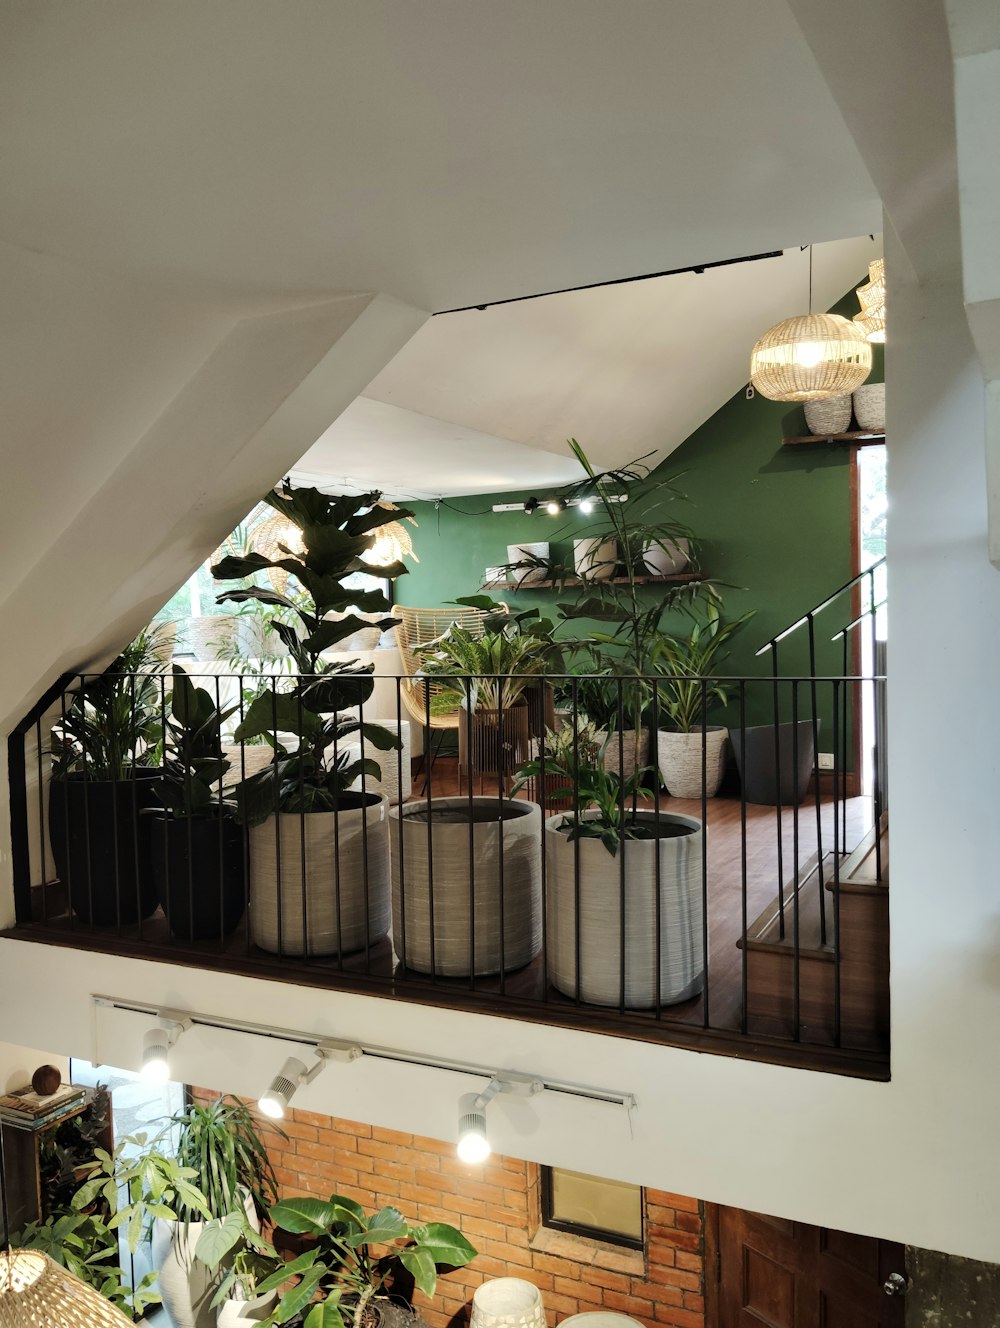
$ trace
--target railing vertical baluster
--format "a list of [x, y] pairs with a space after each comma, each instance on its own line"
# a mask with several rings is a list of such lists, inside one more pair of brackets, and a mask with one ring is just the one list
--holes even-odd
[[[90, 770], [89, 751], [86, 736], [81, 739], [82, 752], [83, 794], [85, 846], [87, 873], [89, 914], [88, 920], [90, 928], [94, 928], [94, 890], [90, 814]], [[85, 705], [86, 683], [86, 675], [81, 674], [81, 705]], [[115, 787], [112, 783], [112, 795]]]
[[[46, 826], [44, 792], [44, 783], [41, 714], [35, 724], [36, 756], [36, 772], [38, 792], [38, 800], [41, 897], [42, 922], [47, 924], [48, 918], [46, 874]], [[29, 920], [33, 920], [31, 916], [30, 897], [30, 854], [28, 865], [29, 877]]]
[[[842, 788], [841, 823], [841, 843], [846, 849], [847, 829], [847, 792], [848, 742], [848, 699], [849, 695], [853, 715], [855, 704], [861, 700], [860, 686], [856, 686], [849, 693], [845, 690], [843, 706], [844, 710], [841, 737], [841, 752], [840, 761]], [[845, 680], [850, 675], [848, 632], [844, 631], [842, 635], [842, 654], [843, 676]], [[855, 771], [859, 792], [860, 788], [861, 771]]]
[[[64, 829], [65, 835], [67, 879], [63, 884], [66, 894], [66, 901], [70, 930], [76, 930], [77, 919], [72, 897], [73, 857], [71, 842], [70, 786], [70, 776], [67, 772], [64, 800]], [[66, 734], [67, 716], [66, 689], [64, 688], [60, 696], [61, 730], [64, 749], [68, 741]]]
[[[548, 870], [546, 824], [547, 817], [546, 794], [546, 776], [545, 772], [546, 752], [545, 698], [544, 689], [546, 685], [543, 680], [541, 708], [542, 717], [538, 739], [538, 756], [541, 772], [538, 777], [537, 788], [540, 816], [541, 923], [542, 991], [544, 1000], [548, 1000], [548, 988], [545, 979], [545, 965], [548, 946]], [[574, 761], [578, 756], [576, 738], [574, 733], [573, 754]]]
[[[433, 759], [427, 764], [424, 790], [426, 797], [427, 821], [426, 847], [428, 892], [428, 918], [430, 950], [431, 981], [434, 985], [437, 981], [434, 884], [432, 822], [434, 813], [433, 802]], [[426, 733], [430, 738], [431, 701], [429, 684], [424, 686]], [[471, 749], [467, 756], [468, 771], [471, 779], [472, 758]], [[470, 725], [472, 720], [470, 712]]]
[[783, 939], [785, 935], [785, 915], [783, 853], [783, 835], [781, 785], [780, 724], [780, 706], [777, 649], [776, 644], [772, 644], [771, 650], [775, 763], [775, 808], [777, 839], [777, 870], [779, 913], [779, 936]]
[[[822, 798], [819, 765], [819, 739], [820, 725], [818, 711], [817, 670], [814, 614], [810, 612], [807, 616], [812, 734], [813, 738], [814, 768], [813, 774], [817, 847], [817, 881], [821, 945], [826, 943], [826, 927], [824, 866], [823, 858]], [[794, 764], [796, 781], [798, 777], [797, 758]]]
[[[471, 777], [468, 781], [469, 855], [469, 985], [472, 990], [475, 986], [475, 916], [476, 906], [475, 883], [475, 807], [473, 783]], [[472, 677], [466, 679], [466, 749], [471, 768], [471, 754], [473, 750], [474, 737], [472, 727]], [[488, 883], [486, 891], [488, 916], [490, 887]]]
[[701, 725], [701, 800], [702, 822], [701, 848], [702, 903], [703, 1027], [711, 1027], [709, 976], [709, 904], [708, 881], [708, 810], [707, 787], [707, 713], [708, 701], [707, 680], [703, 677], [700, 681]]
[[[620, 676], [617, 680], [617, 714], [619, 769], [618, 794], [619, 842], [618, 846], [619, 866], [619, 952], [620, 974], [619, 1012], [624, 1013], [626, 1006], [626, 958], [627, 954], [626, 909], [626, 826], [623, 684]], [[654, 957], [658, 967], [659, 954]], [[637, 759], [639, 753], [636, 746], [635, 753]]]
[[360, 700], [358, 706], [358, 722], [359, 758], [361, 762], [361, 770], [360, 774], [362, 809], [361, 822], [361, 853], [362, 861], [364, 953], [365, 973], [370, 975], [371, 969], [370, 921], [370, 875], [367, 788], [367, 779], [365, 767], [366, 753], [366, 744], [364, 720], [364, 701]]
[[[834, 1042], [838, 1048], [841, 1044], [841, 946], [840, 923], [840, 856], [842, 843], [838, 831], [838, 819], [835, 808], [833, 831], [834, 835], [832, 888], [833, 894], [834, 966]], [[835, 741], [834, 742], [834, 787], [837, 788], [837, 775], [838, 749], [836, 739], [838, 722], [840, 723], [839, 684], [835, 679], [832, 684], [832, 705]], [[846, 722], [846, 685], [845, 687], [844, 717]]]
[[876, 880], [882, 881], [881, 824], [882, 808], [881, 775], [880, 766], [881, 756], [880, 709], [879, 683], [877, 679], [877, 622], [874, 568], [869, 570], [870, 625], [871, 651], [873, 730], [872, 762], [873, 776], [873, 804], [875, 828], [875, 844]]
[[[159, 827], [161, 834], [161, 842], [159, 846], [163, 854], [163, 875], [164, 887], [161, 905], [166, 920], [169, 940], [174, 939], [171, 923], [170, 852], [170, 837], [168, 826], [169, 809], [165, 808], [154, 824]], [[161, 672], [159, 678], [160, 731], [164, 734], [164, 749], [166, 753], [167, 712], [166, 707], [166, 676]], [[157, 847], [153, 838], [155, 830], [151, 834], [155, 853]]]
[[[748, 1030], [748, 877], [747, 854], [747, 806], [744, 782], [740, 780], [740, 828], [741, 892], [741, 935], [742, 939], [741, 954], [741, 1032], [746, 1034]], [[742, 678], [739, 683], [739, 716], [740, 750], [746, 753], [746, 681]]]
[[[7, 748], [8, 763], [9, 803], [12, 851], [11, 855], [16, 923], [25, 924], [33, 921], [31, 894], [30, 846], [26, 782], [25, 737], [23, 729], [15, 728], [9, 736]], [[68, 837], [67, 831], [67, 861], [69, 856]], [[65, 800], [68, 808], [68, 795]]]
[[[499, 815], [497, 824], [498, 848], [497, 856], [499, 889], [500, 966], [499, 989], [501, 996], [505, 993], [506, 983], [506, 912], [504, 846], [504, 814], [506, 757], [506, 748], [504, 740], [505, 714], [503, 703], [504, 681], [502, 675], [495, 678], [497, 702], [497, 764], [498, 800]], [[516, 723], [512, 707], [509, 724], [511, 740], [511, 754], [513, 758]]]
[[[249, 880], [249, 838], [250, 830], [245, 818], [240, 816], [240, 834], [242, 846], [242, 869], [244, 912], [244, 954], [249, 955], [251, 949], [253, 918], [251, 910]], [[238, 680], [238, 701], [240, 724], [245, 720], [245, 699], [241, 676]], [[241, 784], [246, 778], [245, 743], [241, 740], [239, 744], [240, 778]]]
[[[183, 809], [184, 813], [185, 833], [187, 849], [187, 880], [188, 888], [187, 937], [189, 943], [193, 939], [195, 927], [194, 860], [193, 837], [194, 833], [193, 818], [189, 810]], [[192, 792], [192, 774], [189, 766], [185, 764], [184, 775], [184, 799], [188, 809], [193, 805]], [[203, 680], [200, 675], [191, 680], [194, 685]]]
[[[129, 680], [131, 693], [130, 697], [131, 733], [131, 762], [130, 771], [131, 781], [130, 796], [132, 817], [131, 822], [131, 834], [136, 902], [136, 912], [139, 942], [143, 937], [143, 915], [142, 892], [144, 883], [141, 877], [139, 839], [139, 817], [137, 775], [138, 734], [134, 720], [136, 713], [136, 676], [133, 672]], [[145, 871], [151, 870], [150, 854], [146, 854]], [[147, 845], [151, 840], [151, 833], [147, 825]]]
[[[800, 900], [801, 892], [799, 842], [799, 806], [797, 798], [793, 798], [792, 814], [793, 850], [792, 904], [793, 910], [793, 1040], [797, 1042], [801, 1039], [801, 961]], [[799, 746], [798, 723], [798, 680], [793, 680], [791, 685], [792, 745], [792, 769], [797, 780]]]
[[655, 678], [651, 686], [651, 727], [652, 741], [657, 744], [654, 760], [655, 778], [653, 817], [654, 821], [654, 894], [655, 907], [654, 930], [656, 964], [655, 969], [655, 1017], [662, 1021], [663, 1012], [662, 991], [662, 965], [660, 958], [663, 951], [662, 920], [662, 865], [660, 849], [661, 804], [660, 789], [661, 773], [659, 763], [658, 734], [659, 730], [659, 689]]
[[[581, 970], [581, 846], [579, 831], [582, 821], [579, 775], [578, 768], [574, 773], [574, 894], [574, 949], [575, 1001], [578, 1006], [581, 1002], [582, 975]], [[578, 683], [575, 676], [572, 683], [572, 711], [575, 736], [579, 733], [579, 700]], [[598, 759], [603, 760], [603, 751]]]
[[[282, 890], [282, 875], [280, 782], [276, 777], [273, 783], [275, 860], [277, 940], [279, 956], [284, 956], [284, 902]], [[277, 699], [276, 680], [272, 674], [270, 683], [272, 718], [272, 729], [274, 740], [274, 750], [277, 755], [278, 739]], [[338, 889], [338, 907], [339, 905], [339, 887]]]
[[[225, 772], [219, 774], [217, 811], [218, 829], [218, 870], [219, 946], [220, 954], [225, 948], [225, 897], [224, 888], [226, 876], [224, 805], [224, 790]], [[221, 714], [221, 682], [220, 675], [214, 674], [216, 715]], [[217, 753], [222, 756], [221, 724], [218, 733]]]
[[[334, 869], [337, 945], [337, 965], [340, 972], [344, 971], [343, 905], [342, 894], [342, 879], [340, 817], [336, 811], [333, 816]], [[337, 725], [334, 725], [333, 736], [333, 764], [336, 769], [339, 765], [340, 749]], [[364, 924], [367, 930], [367, 912]]]
[[[393, 883], [393, 888], [398, 889], [399, 907], [399, 935], [393, 938], [404, 974], [407, 968], [406, 923], [405, 862], [405, 836], [404, 832], [405, 812], [405, 800], [403, 796], [403, 782], [401, 775], [399, 785], [399, 814], [397, 820], [397, 841], [399, 865], [398, 880]], [[401, 735], [402, 707], [402, 680], [397, 675], [395, 682], [397, 721], [400, 725]]]

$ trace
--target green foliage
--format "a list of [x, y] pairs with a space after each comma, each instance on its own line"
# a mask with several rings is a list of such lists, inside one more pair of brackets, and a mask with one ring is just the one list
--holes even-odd
[[165, 755], [162, 778], [156, 790], [157, 796], [171, 815], [178, 817], [203, 817], [220, 813], [220, 805], [217, 785], [231, 766], [222, 751], [221, 726], [237, 707], [220, 711], [207, 689], [196, 687], [180, 667], [174, 664], [169, 716], [165, 728]]
[[152, 1289], [156, 1273], [147, 1273], [134, 1289], [127, 1285], [120, 1263], [118, 1237], [99, 1212], [81, 1212], [59, 1208], [41, 1222], [30, 1222], [13, 1236], [13, 1246], [39, 1250], [89, 1285], [126, 1315], [133, 1318], [148, 1307], [159, 1303], [162, 1297]]
[[651, 672], [663, 678], [655, 684], [662, 725], [687, 734], [702, 724], [704, 711], [710, 702], [726, 703], [730, 689], [723, 683], [711, 677], [721, 651], [736, 631], [754, 615], [752, 610], [730, 623], [723, 623], [716, 602], [709, 601], [703, 622], [695, 618], [688, 636], [662, 636], [654, 643], [649, 660]]
[[418, 648], [423, 660], [417, 677], [426, 677], [441, 685], [444, 690], [431, 699], [431, 712], [449, 713], [465, 702], [472, 711], [481, 708], [493, 710], [510, 707], [518, 702], [533, 679], [544, 674], [551, 652], [550, 644], [543, 638], [529, 634], [487, 631], [479, 638], [455, 622], [443, 635]]
[[73, 695], [71, 703], [52, 728], [53, 776], [60, 778], [83, 771], [94, 780], [121, 780], [128, 779], [134, 767], [151, 765], [162, 734], [160, 711], [161, 692], [158, 675], [163, 671], [163, 644], [156, 629], [149, 628], [140, 633], [99, 677], [87, 677]]
[[574, 810], [565, 814], [563, 823], [569, 825], [568, 836], [570, 840], [589, 838], [599, 839], [611, 856], [616, 856], [622, 839], [643, 839], [651, 837], [649, 828], [635, 817], [635, 800], [650, 767], [638, 768], [625, 778], [616, 771], [604, 769], [603, 755], [616, 736], [612, 732], [595, 753], [592, 744], [574, 744], [568, 739], [521, 767], [514, 788], [515, 793], [531, 778], [540, 776], [561, 778], [566, 782], [550, 792], [553, 799], [573, 798]]
[[[352, 663], [324, 661], [322, 654], [359, 629], [375, 625], [385, 632], [398, 621], [388, 616], [371, 623], [355, 615], [387, 611], [391, 608], [382, 589], [361, 592], [343, 583], [357, 572], [373, 572], [363, 556], [374, 547], [380, 527], [411, 514], [408, 510], [380, 508], [378, 491], [355, 496], [330, 496], [312, 488], [286, 487], [268, 494], [264, 501], [300, 530], [304, 551], [300, 554], [282, 545], [275, 559], [256, 552], [224, 558], [211, 569], [216, 580], [239, 580], [244, 585], [221, 593], [218, 602], [254, 603], [285, 611], [286, 618], [275, 616], [268, 626], [288, 648], [298, 672], [286, 690], [265, 689], [251, 703], [234, 737], [240, 742], [263, 738], [276, 748], [274, 763], [239, 786], [236, 796], [239, 818], [254, 825], [276, 810], [294, 812], [338, 810], [350, 785], [363, 773], [377, 779], [380, 771], [375, 760], [352, 760], [338, 747], [352, 734], [382, 750], [397, 748], [400, 739], [386, 730], [339, 713], [359, 706], [373, 693], [372, 669]], [[257, 573], [280, 567], [298, 582], [301, 592], [282, 594], [252, 582]], [[393, 580], [407, 570], [401, 563], [378, 568], [379, 575]], [[290, 750], [283, 740], [290, 737], [296, 742]]]
[[[273, 1226], [314, 1239], [315, 1245], [256, 1286], [259, 1292], [280, 1288], [293, 1275], [300, 1280], [283, 1292], [269, 1323], [284, 1324], [304, 1315], [305, 1328], [345, 1328], [349, 1322], [359, 1328], [368, 1300], [386, 1291], [392, 1284], [392, 1267], [396, 1259], [413, 1277], [416, 1285], [426, 1296], [433, 1296], [440, 1267], [463, 1267], [477, 1252], [456, 1228], [438, 1222], [410, 1227], [399, 1210], [388, 1206], [369, 1216], [354, 1200], [333, 1194], [327, 1201], [301, 1196], [278, 1202], [269, 1213]], [[389, 1253], [377, 1258], [372, 1247], [386, 1247]]]
[[277, 1181], [252, 1113], [242, 1100], [226, 1095], [209, 1105], [192, 1103], [171, 1118], [170, 1126], [179, 1128], [177, 1161], [191, 1170], [212, 1218], [221, 1218], [243, 1210], [244, 1194], [249, 1196], [261, 1222], [277, 1198]]

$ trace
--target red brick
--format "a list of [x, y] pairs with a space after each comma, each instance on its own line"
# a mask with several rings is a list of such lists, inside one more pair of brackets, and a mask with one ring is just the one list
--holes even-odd
[[653, 1301], [648, 1298], [607, 1291], [604, 1295], [604, 1304], [610, 1309], [637, 1316], [653, 1317]]
[[676, 1225], [679, 1230], [683, 1231], [700, 1233], [702, 1230], [702, 1221], [700, 1215], [693, 1213], [679, 1212], [677, 1215]]
[[657, 1305], [656, 1310], [656, 1319], [672, 1328], [705, 1328], [705, 1321], [703, 1313], [686, 1310], [666, 1305]]

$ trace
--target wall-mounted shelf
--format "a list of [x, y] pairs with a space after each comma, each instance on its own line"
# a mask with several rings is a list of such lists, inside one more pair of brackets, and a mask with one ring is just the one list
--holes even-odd
[[[531, 590], [558, 588], [588, 584], [597, 585], [597, 581], [593, 579], [587, 582], [577, 577], [566, 577], [558, 580], [549, 580], [526, 583], [511, 581], [495, 581], [488, 584], [484, 589]], [[655, 576], [638, 576], [633, 579], [636, 585], [692, 583], [709, 580], [708, 574], [704, 572], [689, 572]], [[625, 577], [606, 578], [604, 584], [625, 585], [629, 584], [629, 578]]]
[[872, 433], [860, 431], [822, 435], [816, 435], [812, 434], [782, 439], [783, 446], [819, 443], [830, 443], [847, 445], [864, 446], [885, 444], [885, 433]]

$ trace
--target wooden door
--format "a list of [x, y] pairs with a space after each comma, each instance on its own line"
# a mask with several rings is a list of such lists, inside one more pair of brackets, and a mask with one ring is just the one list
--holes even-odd
[[884, 1286], [891, 1274], [905, 1274], [902, 1245], [729, 1208], [718, 1208], [718, 1328], [904, 1328], [904, 1304], [902, 1294], [887, 1295]]

